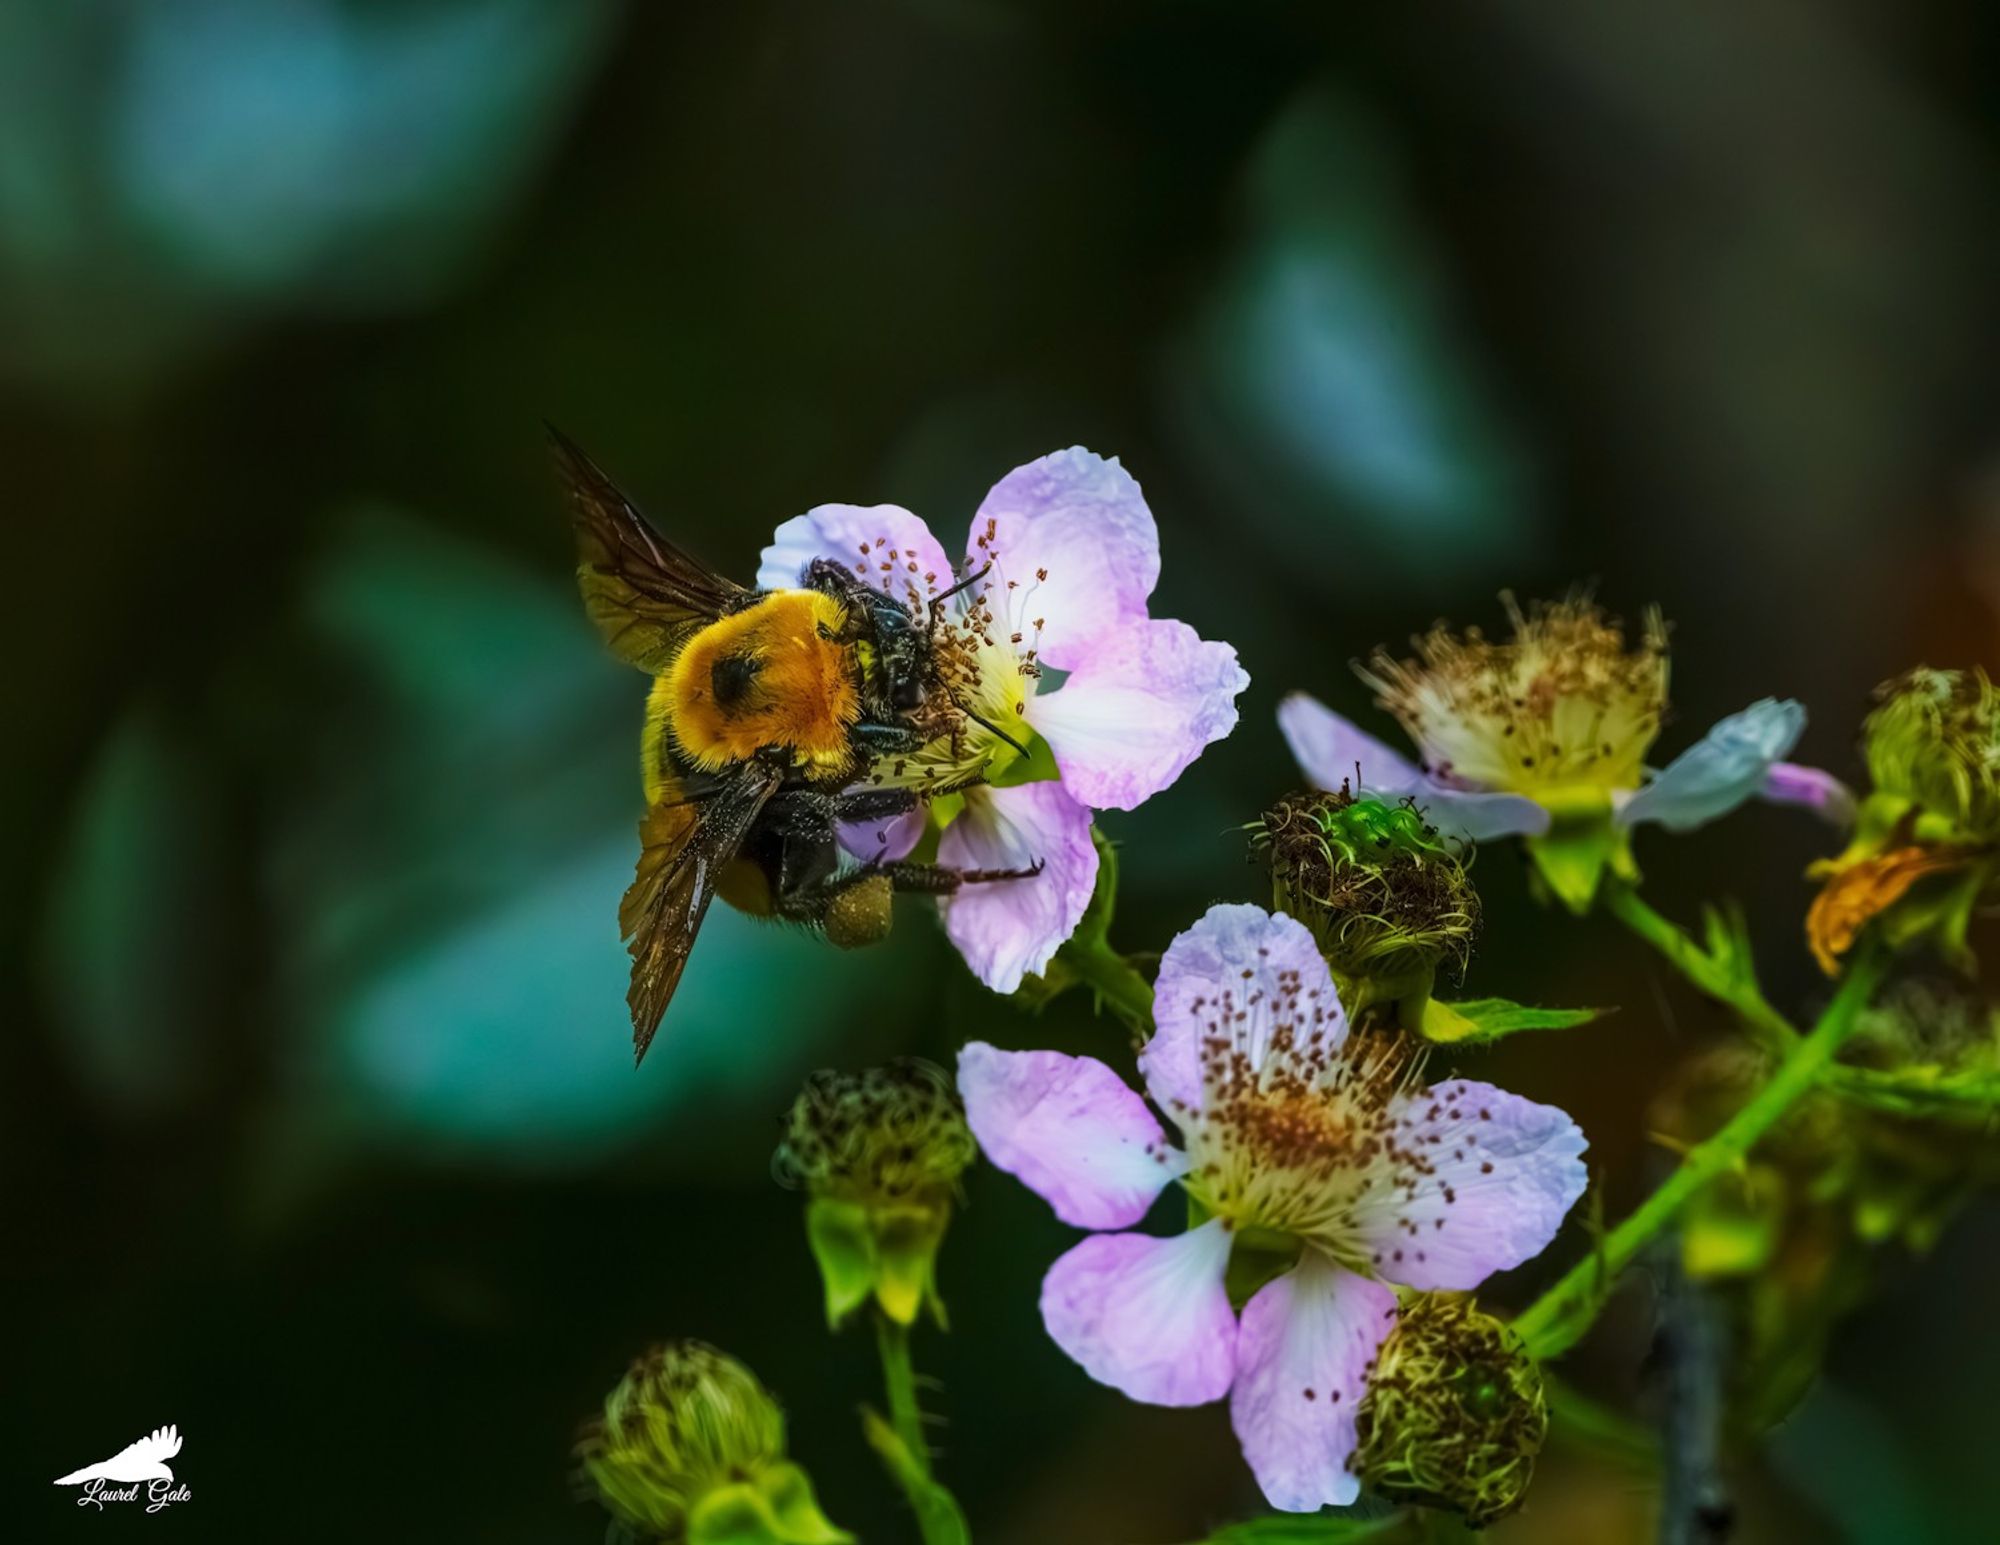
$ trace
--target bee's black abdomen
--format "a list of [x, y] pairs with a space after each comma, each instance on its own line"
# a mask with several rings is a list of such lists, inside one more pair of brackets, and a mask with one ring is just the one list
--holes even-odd
[[760, 662], [749, 656], [731, 655], [717, 659], [711, 670], [711, 688], [715, 704], [726, 709], [740, 704], [748, 694], [760, 668]]

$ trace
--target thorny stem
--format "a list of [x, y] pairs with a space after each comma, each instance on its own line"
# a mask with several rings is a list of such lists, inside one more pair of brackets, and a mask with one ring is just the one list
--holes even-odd
[[1764, 1049], [1783, 1056], [1799, 1039], [1796, 1028], [1766, 1000], [1752, 978], [1729, 974], [1712, 954], [1680, 927], [1649, 905], [1631, 885], [1609, 880], [1601, 892], [1607, 910], [1643, 941], [1649, 944], [1699, 991], [1733, 1009]]
[[1078, 935], [1062, 946], [1060, 957], [1142, 1041], [1153, 1034], [1153, 989], [1124, 956], [1110, 946], [1102, 934], [1085, 937]]
[[1812, 1088], [1849, 1035], [1881, 976], [1884, 963], [1879, 952], [1870, 951], [1855, 961], [1840, 989], [1808, 1035], [1795, 1041], [1766, 1084], [1712, 1137], [1692, 1149], [1671, 1176], [1604, 1239], [1601, 1249], [1571, 1269], [1513, 1323], [1536, 1358], [1558, 1357], [1584, 1335], [1615, 1278], [1705, 1184], [1739, 1164], [1756, 1142]]
[[873, 1411], [863, 1410], [864, 1431], [890, 1473], [909, 1499], [925, 1545], [968, 1545], [971, 1532], [953, 1495], [934, 1477], [924, 1433], [907, 1326], [877, 1310], [875, 1321], [890, 1421], [885, 1424]]

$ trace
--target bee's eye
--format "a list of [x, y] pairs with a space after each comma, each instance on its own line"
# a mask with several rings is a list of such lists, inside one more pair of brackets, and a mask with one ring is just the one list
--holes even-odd
[[906, 677], [897, 681], [892, 690], [892, 702], [898, 709], [913, 709], [922, 705], [926, 696], [922, 682], [914, 677]]

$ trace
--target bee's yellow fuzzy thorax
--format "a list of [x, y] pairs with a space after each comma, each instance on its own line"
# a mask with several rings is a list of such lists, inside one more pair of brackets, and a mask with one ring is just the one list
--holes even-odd
[[716, 770], [768, 748], [788, 749], [802, 768], [827, 775], [840, 773], [852, 758], [848, 732], [860, 714], [853, 648], [830, 639], [846, 621], [845, 607], [832, 598], [809, 590], [774, 592], [747, 609], [709, 625], [691, 637], [656, 683], [648, 703], [648, 748], [667, 732], [687, 761], [704, 770]]

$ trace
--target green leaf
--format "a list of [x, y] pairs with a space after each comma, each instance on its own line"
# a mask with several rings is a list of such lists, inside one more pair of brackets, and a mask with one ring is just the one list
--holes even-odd
[[1344, 1545], [1348, 1542], [1369, 1541], [1377, 1545], [1387, 1545], [1416, 1538], [1408, 1515], [1399, 1513], [1383, 1517], [1365, 1518], [1324, 1514], [1304, 1516], [1282, 1515], [1259, 1518], [1228, 1525], [1208, 1536], [1203, 1545]]
[[1451, 1004], [1430, 1001], [1424, 1012], [1420, 1033], [1429, 1041], [1445, 1044], [1483, 1045], [1520, 1031], [1562, 1029], [1590, 1022], [1611, 1011], [1597, 1008], [1559, 1009], [1522, 1005], [1503, 998], [1487, 998]]
[[1003, 768], [991, 774], [987, 781], [994, 788], [1013, 787], [1035, 782], [1060, 780], [1060, 770], [1047, 741], [1037, 734], [1029, 741], [1028, 756], [1017, 756]]

